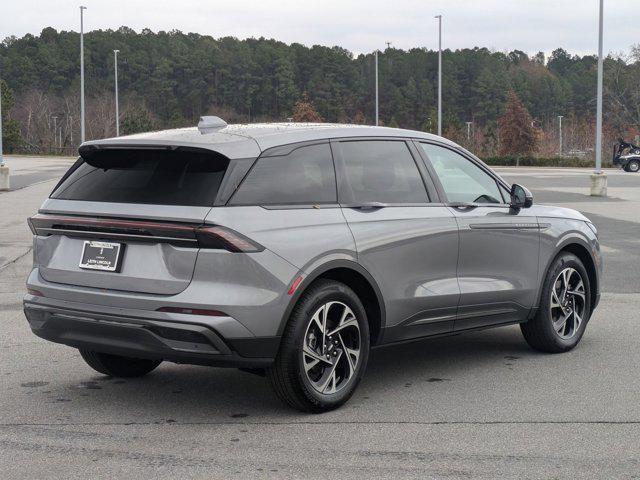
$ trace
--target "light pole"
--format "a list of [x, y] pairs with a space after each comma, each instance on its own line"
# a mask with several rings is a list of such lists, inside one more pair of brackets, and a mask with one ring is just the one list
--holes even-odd
[[595, 144], [596, 161], [595, 172], [591, 176], [591, 196], [607, 196], [607, 178], [602, 169], [602, 131], [603, 87], [603, 0], [599, 0], [599, 28], [598, 51], [597, 95], [596, 133], [596, 146]]
[[[2, 87], [1, 89], [2, 84], [0, 81], [0, 167], [5, 167], [4, 159], [3, 155], [2, 134]], [[1, 76], [0, 79], [1, 81]], [[1, 185], [0, 188], [1, 190]]]
[[376, 48], [375, 55], [375, 125], [378, 126], [379, 122], [379, 107], [378, 72], [378, 51]]
[[562, 156], [563, 148], [563, 143], [562, 124], [563, 115], [558, 115], [559, 127], [559, 156]]
[[434, 17], [438, 19], [439, 31], [439, 42], [438, 65], [438, 136], [442, 136], [442, 15], [438, 15]]
[[88, 7], [80, 6], [80, 57], [81, 77], [80, 81], [81, 85], [81, 95], [80, 102], [81, 116], [80, 123], [81, 143], [84, 143], [85, 139], [85, 109], [84, 86], [84, 42], [83, 35], [84, 37], [83, 26], [83, 11]]
[[10, 186], [9, 167], [5, 165], [3, 154], [2, 133], [2, 110], [1, 106], [2, 102], [2, 84], [0, 81], [0, 191], [9, 190]]
[[119, 112], [118, 89], [118, 56], [119, 50], [114, 50], [114, 57], [115, 79], [115, 101], [116, 123], [116, 136], [119, 136]]
[[54, 121], [54, 147], [57, 147], [58, 139], [57, 123], [57, 119], [58, 117], [54, 115], [52, 117]]

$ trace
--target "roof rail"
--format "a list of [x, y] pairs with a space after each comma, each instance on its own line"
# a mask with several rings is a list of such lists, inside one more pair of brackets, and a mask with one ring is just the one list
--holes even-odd
[[215, 116], [201, 116], [198, 125], [198, 129], [201, 134], [205, 134], [214, 132], [227, 126], [227, 124], [224, 120], [219, 117]]

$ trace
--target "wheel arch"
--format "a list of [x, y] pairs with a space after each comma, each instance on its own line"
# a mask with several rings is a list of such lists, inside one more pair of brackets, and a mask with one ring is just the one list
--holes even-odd
[[586, 270], [589, 277], [590, 295], [590, 309], [593, 310], [597, 304], [597, 295], [599, 291], [599, 280], [598, 271], [588, 242], [580, 237], [570, 237], [565, 239], [556, 247], [555, 254], [551, 256], [544, 269], [544, 275], [541, 279], [540, 291], [538, 292], [537, 305], [539, 305], [542, 294], [542, 285], [551, 266], [558, 256], [565, 252], [572, 253], [581, 260]]
[[308, 274], [304, 275], [300, 284], [296, 289], [282, 317], [278, 331], [278, 336], [281, 336], [288, 321], [291, 312], [303, 293], [318, 279], [328, 279], [338, 281], [350, 287], [358, 296], [362, 302], [366, 312], [370, 330], [371, 345], [375, 345], [381, 339], [381, 333], [386, 321], [384, 301], [379, 287], [374, 279], [368, 271], [357, 262], [346, 260], [333, 260], [321, 265]]

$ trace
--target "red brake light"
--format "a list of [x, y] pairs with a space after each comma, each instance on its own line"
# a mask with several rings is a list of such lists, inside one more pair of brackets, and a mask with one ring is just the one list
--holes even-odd
[[27, 288], [27, 293], [33, 296], [43, 297], [44, 296], [43, 293], [37, 290], [31, 288]]
[[237, 232], [220, 226], [208, 226], [196, 228], [196, 236], [201, 247], [218, 248], [224, 248], [232, 252], [240, 252], [247, 253], [263, 251], [264, 247], [254, 242]]
[[37, 214], [28, 219], [29, 227], [35, 235], [54, 235], [62, 232], [66, 235], [87, 236], [102, 238], [112, 235], [120, 239], [130, 238], [136, 241], [164, 242], [203, 248], [218, 249], [225, 249], [232, 252], [241, 252], [246, 253], [263, 251], [264, 247], [241, 234], [228, 228], [215, 225], [197, 225], [186, 223], [152, 221], [137, 219], [127, 219], [62, 215]]

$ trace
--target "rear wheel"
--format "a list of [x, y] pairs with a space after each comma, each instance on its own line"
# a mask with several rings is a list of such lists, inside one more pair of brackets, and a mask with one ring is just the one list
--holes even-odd
[[369, 331], [367, 318], [363, 305], [355, 293], [343, 283], [327, 280], [320, 280], [311, 286], [301, 297], [292, 313], [284, 333], [280, 349], [274, 364], [267, 373], [270, 382], [278, 397], [292, 407], [301, 411], [318, 413], [334, 409], [345, 403], [354, 392], [365, 371], [369, 352]]
[[636, 160], [632, 160], [626, 165], [625, 169], [629, 172], [637, 173], [640, 169], [640, 161]]
[[163, 360], [158, 360], [142, 359], [126, 357], [87, 350], [80, 349], [80, 354], [87, 364], [99, 373], [115, 377], [140, 377], [145, 375], [155, 369]]
[[589, 277], [583, 264], [580, 259], [571, 253], [564, 252], [555, 259], [546, 275], [540, 304], [535, 317], [531, 320], [520, 325], [525, 339], [532, 348], [540, 351], [552, 353], [559, 353], [567, 351], [575, 347], [579, 342], [586, 328], [590, 315], [590, 290]]

